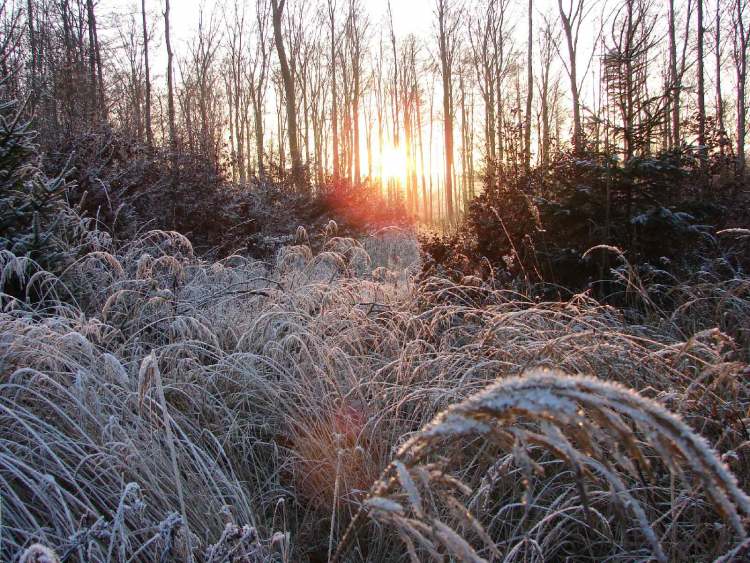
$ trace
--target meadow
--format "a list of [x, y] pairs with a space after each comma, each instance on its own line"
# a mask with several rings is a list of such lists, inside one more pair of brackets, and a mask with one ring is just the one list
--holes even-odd
[[[749, 556], [750, 480], [750, 368], [743, 338], [750, 320], [750, 281], [738, 275], [727, 283], [679, 288], [680, 305], [669, 315], [656, 314], [643, 297], [641, 315], [600, 303], [586, 293], [551, 302], [468, 275], [458, 282], [423, 273], [419, 246], [412, 232], [389, 227], [358, 240], [338, 236], [333, 221], [318, 233], [298, 229], [294, 241], [268, 262], [235, 255], [211, 263], [196, 256], [188, 239], [174, 232], [150, 231], [127, 243], [99, 236], [99, 246], [54, 276], [26, 257], [1, 252], [0, 374], [0, 559], [7, 561], [240, 561], [740, 561]], [[638, 280], [624, 276], [624, 289], [639, 295]], [[729, 233], [746, 242], [746, 230]]]

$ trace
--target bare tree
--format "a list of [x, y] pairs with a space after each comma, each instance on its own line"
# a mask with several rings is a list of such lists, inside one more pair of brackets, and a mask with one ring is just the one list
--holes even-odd
[[587, 6], [586, 0], [568, 0], [567, 6], [563, 4], [563, 0], [558, 0], [558, 6], [561, 22], [566, 40], [568, 59], [562, 61], [569, 77], [572, 102], [573, 126], [573, 145], [575, 154], [581, 154], [584, 147], [581, 112], [580, 87], [577, 64], [579, 36], [582, 24], [590, 10]]
[[30, 56], [30, 70], [31, 100], [32, 110], [35, 105], [35, 99], [38, 94], [37, 75], [39, 63], [38, 62], [39, 57], [36, 33], [34, 27], [35, 13], [33, 0], [27, 0], [27, 22], [29, 38]]
[[737, 100], [736, 105], [737, 120], [736, 137], [736, 156], [737, 160], [736, 173], [739, 179], [744, 179], [746, 158], [745, 151], [746, 121], [747, 116], [746, 93], [748, 48], [750, 44], [750, 24], [748, 14], [748, 0], [735, 0], [732, 11], [733, 37], [733, 55], [737, 84], [736, 96]]
[[330, 53], [331, 81], [331, 111], [332, 143], [333, 175], [334, 183], [338, 183], [340, 176], [339, 158], [338, 103], [336, 61], [338, 54], [338, 45], [339, 41], [336, 29], [335, 15], [336, 9], [336, 4], [335, 0], [328, 0], [328, 5]]
[[716, 0], [715, 25], [714, 37], [715, 73], [716, 115], [720, 138], [720, 151], [723, 157], [725, 153], [725, 140], [726, 136], [725, 117], [725, 111], [723, 98], [722, 83], [723, 50], [721, 29], [722, 21], [721, 15], [722, 5], [721, 0]]
[[527, 81], [526, 104], [524, 127], [524, 168], [527, 174], [530, 170], [531, 156], [531, 136], [532, 114], [533, 92], [534, 88], [533, 57], [533, 0], [529, 0], [527, 17], [528, 19], [527, 54]]
[[675, 0], [669, 0], [668, 23], [669, 45], [670, 88], [671, 90], [671, 132], [672, 136], [671, 143], [672, 147], [678, 146], [681, 140], [680, 133], [680, 100], [681, 86], [677, 68], [676, 18], [675, 13]]
[[704, 31], [705, 33], [703, 18], [703, 0], [697, 0], [697, 83], [698, 127], [698, 137], [699, 153], [703, 161], [705, 161], [706, 154], [706, 122], [705, 99], [705, 91], [704, 52]]
[[393, 143], [397, 148], [399, 144], [399, 125], [400, 121], [399, 114], [400, 109], [399, 100], [398, 83], [399, 71], [396, 39], [393, 22], [393, 18], [390, 0], [388, 0], [388, 7], [389, 25], [393, 62], [393, 78], [391, 86], [392, 100]]
[[294, 80], [288, 61], [282, 33], [282, 17], [286, 0], [271, 0], [273, 26], [274, 30], [274, 37], [284, 90], [287, 124], [287, 133], [290, 155], [292, 162], [292, 182], [298, 189], [302, 189], [304, 183], [301, 156], [298, 143], [297, 115], [295, 93]]
[[682, 141], [682, 120], [681, 116], [682, 102], [681, 98], [684, 89], [683, 80], [688, 68], [687, 59], [689, 42], [691, 37], [690, 25], [693, 11], [693, 0], [687, 0], [684, 11], [685, 20], [682, 46], [678, 52], [677, 38], [677, 19], [678, 15], [674, 0], [670, 0], [668, 12], [669, 58], [668, 64], [669, 68], [669, 77], [667, 89], [668, 98], [667, 102], [670, 116], [669, 127], [671, 134], [670, 146], [677, 147]]
[[352, 134], [353, 143], [354, 181], [355, 185], [361, 185], [360, 124], [360, 107], [362, 91], [362, 81], [365, 35], [368, 24], [362, 13], [362, 8], [357, 0], [350, 0], [346, 28], [347, 45], [351, 64], [352, 90], [351, 94]]
[[175, 114], [173, 72], [173, 53], [171, 45], [170, 26], [170, 0], [165, 0], [164, 20], [165, 24], [165, 39], [167, 54], [167, 87], [168, 109], [169, 135], [170, 143], [173, 153], [173, 172], [176, 174], [176, 164], [174, 161], [176, 157], [177, 144]]
[[201, 153], [207, 158], [214, 168], [218, 170], [220, 135], [218, 129], [220, 119], [217, 116], [217, 90], [215, 86], [218, 79], [216, 64], [218, 60], [217, 53], [220, 42], [218, 22], [212, 13], [208, 21], [204, 21], [203, 11], [201, 8], [197, 34], [189, 49], [191, 69], [196, 89], [194, 98], [197, 98], [199, 114], [198, 119], [200, 127], [199, 144]]
[[153, 135], [151, 109], [151, 85], [149, 61], [149, 37], [147, 23], [146, 0], [141, 0], [142, 29], [143, 35], [144, 66], [145, 80], [145, 128], [147, 143], [149, 147], [153, 147]]
[[264, 0], [257, 0], [255, 30], [255, 40], [252, 46], [248, 45], [248, 49], [253, 49], [248, 55], [250, 62], [247, 69], [246, 80], [249, 85], [249, 91], [253, 112], [257, 168], [259, 177], [265, 180], [264, 143], [264, 118], [263, 114], [264, 102], [267, 89], [270, 66], [270, 41], [268, 20], [269, 16], [268, 3]]
[[493, 14], [496, 24], [493, 35], [492, 45], [494, 54], [496, 79], [495, 80], [496, 93], [495, 97], [497, 105], [496, 112], [496, 125], [495, 130], [497, 137], [497, 168], [502, 169], [506, 160], [507, 146], [505, 131], [507, 121], [505, 113], [506, 109], [506, 89], [505, 80], [510, 74], [515, 63], [514, 43], [512, 37], [513, 27], [507, 20], [507, 14], [510, 4], [510, 0], [498, 0]]
[[140, 142], [143, 142], [144, 122], [142, 114], [143, 97], [143, 76], [142, 53], [138, 28], [134, 15], [131, 14], [122, 21], [118, 21], [117, 29], [120, 41], [116, 51], [118, 55], [115, 60], [119, 63], [118, 70], [112, 72], [110, 79], [110, 89], [113, 93], [112, 112], [120, 123], [123, 130]]
[[101, 66], [101, 56], [98, 38], [96, 20], [93, 0], [87, 0], [86, 6], [87, 10], [89, 45], [90, 87], [92, 110], [92, 115], [94, 119], [103, 119], [106, 110], [105, 106], [103, 74]]
[[609, 97], [619, 115], [619, 124], [613, 124], [615, 131], [622, 139], [624, 156], [627, 161], [637, 155], [643, 155], [649, 152], [653, 131], [661, 124], [666, 108], [666, 97], [661, 94], [650, 94], [648, 87], [648, 73], [649, 53], [654, 44], [655, 39], [650, 32], [656, 22], [650, 12], [648, 0], [626, 0], [612, 20], [609, 45], [603, 60], [605, 77]]
[[228, 35], [226, 47], [228, 51], [228, 62], [229, 72], [225, 78], [227, 83], [228, 107], [230, 114], [230, 143], [237, 149], [234, 158], [234, 165], [239, 175], [239, 180], [243, 185], [247, 179], [247, 173], [245, 153], [245, 127], [247, 122], [246, 113], [247, 106], [244, 75], [245, 69], [245, 50], [243, 41], [245, 37], [245, 6], [234, 0], [232, 21], [226, 21]]
[[444, 133], [445, 169], [445, 191], [447, 218], [450, 224], [454, 219], [453, 168], [453, 154], [454, 148], [453, 131], [453, 66], [457, 52], [458, 40], [458, 27], [460, 19], [456, 13], [456, 9], [450, 6], [448, 0], [436, 0], [436, 10], [438, 22], [438, 34], [440, 67], [442, 82]]
[[469, 31], [468, 35], [472, 53], [472, 59], [478, 80], [478, 86], [484, 105], [485, 122], [484, 129], [485, 143], [485, 172], [490, 184], [494, 182], [497, 160], [496, 105], [496, 83], [500, 76], [497, 68], [500, 63], [496, 49], [498, 33], [505, 33], [502, 28], [503, 16], [509, 0], [488, 0], [486, 8], [479, 16], [469, 21]]
[[540, 162], [541, 166], [545, 168], [549, 165], [550, 160], [551, 128], [551, 115], [550, 106], [552, 102], [551, 97], [551, 70], [555, 45], [559, 40], [559, 33], [555, 32], [552, 22], [545, 18], [545, 23], [539, 40], [540, 50], [540, 79], [539, 90], [541, 107], [540, 114], [540, 132], [539, 136]]

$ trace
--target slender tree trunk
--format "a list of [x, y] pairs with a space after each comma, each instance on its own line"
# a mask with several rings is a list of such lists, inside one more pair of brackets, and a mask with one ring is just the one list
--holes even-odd
[[398, 74], [398, 62], [396, 41], [390, 0], [388, 0], [388, 8], [390, 31], [391, 43], [394, 68], [392, 86], [393, 91], [392, 98], [393, 102], [392, 106], [393, 110], [393, 143], [396, 148], [399, 146], [399, 109]]
[[331, 117], [332, 133], [332, 142], [333, 178], [334, 184], [337, 185], [340, 177], [339, 156], [338, 107], [338, 99], [336, 73], [336, 59], [337, 55], [336, 51], [335, 16], [336, 4], [332, 0], [328, 6], [329, 12], [330, 32], [331, 50], [330, 55], [332, 99]]
[[577, 46], [573, 36], [572, 21], [571, 23], [570, 14], [566, 13], [563, 7], [562, 0], [558, 0], [558, 6], [564, 33], [566, 38], [566, 42], [569, 60], [568, 75], [569, 75], [572, 103], [573, 119], [573, 144], [575, 154], [580, 155], [583, 151], [583, 144], [582, 127], [580, 109], [580, 98], [577, 74]]
[[416, 106], [417, 128], [419, 148], [419, 156], [422, 190], [422, 198], [423, 220], [427, 221], [429, 215], [427, 207], [428, 203], [427, 198], [427, 187], [425, 173], [424, 148], [423, 143], [422, 125], [421, 106], [421, 97], [418, 93], [416, 101]]
[[147, 26], [146, 4], [146, 0], [141, 0], [141, 6], [144, 49], [144, 62], [145, 84], [145, 128], [148, 147], [153, 147], [153, 136], [151, 110], [151, 86], [149, 60], [149, 38]]
[[531, 158], [531, 140], [532, 110], [534, 83], [533, 62], [533, 0], [529, 0], [528, 7], [528, 30], [527, 53], [527, 87], [524, 138], [524, 168], [526, 173], [530, 172]]
[[[737, 123], [737, 163], [738, 177], [744, 181], [745, 163], [745, 145], [746, 123], [746, 98], [745, 94], [746, 72], [744, 68], [743, 69], [739, 80], [738, 87], [737, 110], [738, 114]], [[743, 68], [746, 67], [746, 63], [743, 63]]]
[[452, 57], [450, 50], [447, 26], [447, 0], [438, 0], [439, 48], [440, 52], [443, 93], [444, 135], [445, 167], [445, 191], [447, 218], [448, 222], [452, 224], [454, 218], [453, 195], [453, 120], [452, 97], [452, 71], [451, 67]]
[[715, 63], [716, 67], [715, 72], [716, 110], [720, 139], [720, 152], [723, 157], [725, 153], [725, 145], [724, 141], [726, 134], [724, 115], [724, 106], [722, 88], [722, 67], [721, 34], [721, 1], [716, 1], [716, 19], [715, 23], [716, 27], [715, 38]]
[[303, 190], [302, 165], [298, 143], [298, 132], [294, 82], [287, 57], [282, 34], [282, 18], [285, 0], [271, 0], [274, 36], [286, 101], [287, 127], [290, 155], [292, 162], [292, 181], [297, 189]]
[[358, 46], [359, 38], [353, 35], [358, 32], [352, 24], [352, 33], [355, 44], [353, 56], [353, 64], [352, 68], [353, 76], [352, 113], [353, 129], [352, 127], [353, 141], [354, 173], [354, 184], [358, 187], [361, 183], [361, 160], [360, 137], [360, 116], [361, 76], [359, 45]]
[[228, 117], [230, 146], [232, 182], [236, 184], [237, 180], [238, 162], [235, 139], [236, 135], [235, 128], [234, 102], [233, 83], [232, 76], [226, 78], [225, 82], [227, 98], [228, 103], [227, 108], [229, 113]]
[[698, 131], [698, 138], [699, 152], [703, 161], [707, 158], [706, 136], [705, 90], [704, 75], [704, 35], [703, 12], [703, 0], [697, 0], [697, 77]]
[[552, 59], [551, 53], [552, 47], [552, 33], [549, 26], [543, 32], [544, 43], [541, 49], [541, 57], [542, 61], [541, 70], [540, 100], [541, 104], [540, 127], [540, 161], [543, 168], [547, 168], [549, 164], [550, 130], [549, 92], [550, 70]]
[[34, 107], [36, 98], [38, 96], [37, 81], [38, 57], [38, 51], [36, 38], [36, 34], [34, 28], [34, 4], [33, 0], [27, 0], [27, 21], [29, 38], [31, 61], [30, 76], [32, 100], [32, 111]]
[[676, 22], [674, 0], [669, 0], [669, 56], [671, 97], [671, 145], [673, 149], [681, 144], [680, 125], [680, 105], [681, 85], [677, 67]]
[[469, 140], [469, 130], [468, 115], [466, 99], [466, 85], [462, 74], [459, 82], [461, 106], [461, 176], [460, 180], [461, 192], [460, 200], [462, 205], [462, 209], [465, 209], [468, 203], [466, 180], [468, 177], [469, 164], [468, 160]]
[[737, 109], [736, 151], [737, 165], [736, 172], [738, 189], [744, 182], [746, 158], [745, 153], [746, 118], [747, 111], [746, 102], [746, 90], [748, 43], [748, 27], [745, 20], [745, 12], [747, 7], [746, 0], [735, 0], [734, 40], [734, 54], [737, 83], [737, 97], [736, 101]]
[[165, 19], [165, 39], [167, 54], [167, 94], [168, 110], [169, 136], [171, 151], [172, 152], [173, 182], [176, 182], [177, 168], [177, 138], [175, 118], [174, 90], [173, 77], [173, 53], [171, 45], [170, 23], [169, 19], [170, 13], [170, 0], [165, 0], [164, 21]]
[[305, 158], [304, 162], [309, 171], [310, 169], [310, 149], [309, 126], [309, 105], [308, 82], [308, 67], [306, 61], [302, 67], [299, 79], [301, 83], [302, 97], [302, 104], [303, 138], [305, 149]]
[[257, 163], [258, 169], [258, 175], [261, 180], [265, 180], [264, 150], [263, 128], [264, 126], [261, 104], [257, 99], [257, 93], [253, 100], [254, 124]]
[[89, 86], [91, 109], [91, 119], [96, 120], [99, 116], [99, 110], [100, 106], [98, 98], [98, 84], [96, 68], [96, 54], [95, 31], [95, 22], [93, 0], [87, 0], [88, 29], [89, 43]]
[[360, 137], [359, 101], [360, 95], [360, 82], [359, 69], [354, 69], [354, 87], [352, 103], [352, 116], [353, 126], [352, 130], [353, 140], [354, 172], [354, 184], [358, 187], [361, 183], [361, 160]]
[[93, 6], [91, 12], [92, 15], [95, 51], [95, 58], [97, 70], [98, 89], [99, 97], [99, 113], [100, 119], [106, 119], [107, 115], [106, 96], [106, 92], [104, 84], [103, 69], [100, 44], [98, 40], [98, 34], [95, 16]]
[[245, 153], [244, 146], [245, 135], [244, 128], [244, 121], [241, 114], [241, 90], [240, 90], [242, 82], [238, 79], [235, 84], [235, 109], [234, 113], [236, 137], [237, 141], [237, 159], [239, 171], [239, 178], [241, 183], [245, 184], [247, 180], [247, 174]]
[[[501, 173], [505, 170], [506, 151], [504, 130], [505, 124], [505, 118], [504, 114], [505, 106], [505, 101], [503, 95], [503, 81], [499, 75], [496, 82], [497, 94], [496, 98], [497, 102], [497, 110], [496, 114], [497, 122], [496, 132], [497, 136], [497, 162], [495, 168], [496, 173]], [[498, 70], [498, 75], [501, 73]]]

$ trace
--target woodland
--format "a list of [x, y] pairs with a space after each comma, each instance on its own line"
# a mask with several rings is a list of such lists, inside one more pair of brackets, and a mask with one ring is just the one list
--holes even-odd
[[0, 560], [19, 563], [175, 561], [253, 563], [750, 561], [750, 178], [746, 160], [750, 1], [729, 0], [0, 0]]

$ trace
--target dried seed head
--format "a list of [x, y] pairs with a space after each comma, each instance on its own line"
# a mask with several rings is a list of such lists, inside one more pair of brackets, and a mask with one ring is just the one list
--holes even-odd
[[60, 563], [60, 560], [54, 551], [47, 547], [37, 543], [30, 546], [21, 556], [18, 563]]

